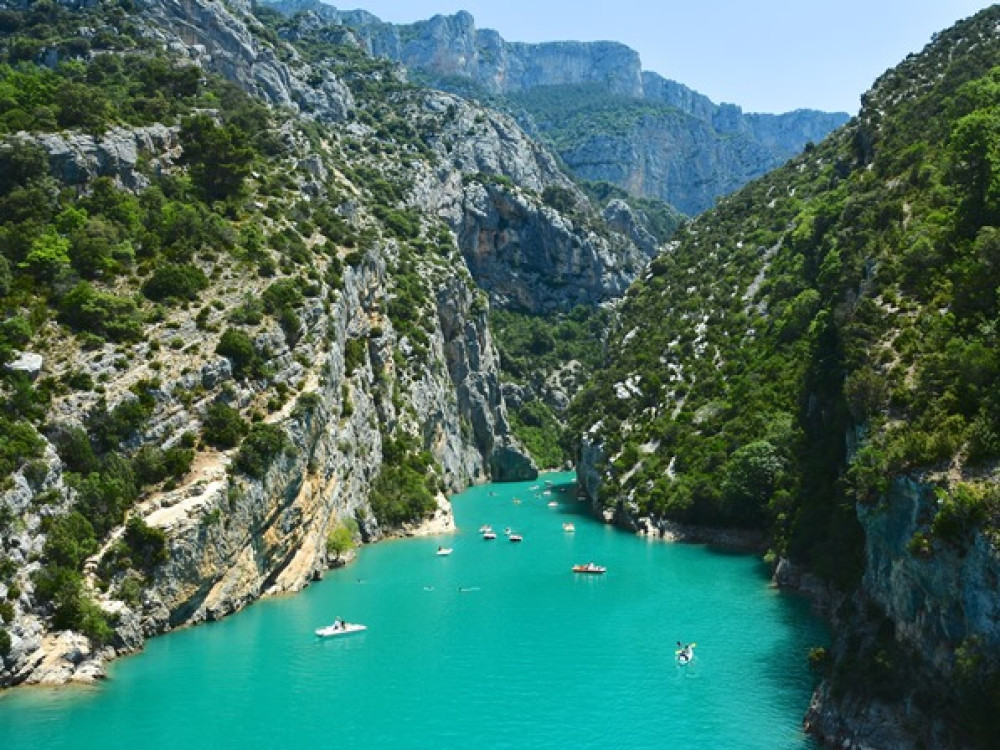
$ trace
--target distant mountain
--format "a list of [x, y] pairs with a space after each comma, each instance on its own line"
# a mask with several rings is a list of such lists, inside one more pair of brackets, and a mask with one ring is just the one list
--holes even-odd
[[784, 114], [747, 114], [734, 104], [717, 104], [687, 87], [642, 69], [638, 52], [617, 42], [553, 42], [538, 44], [507, 42], [495, 30], [477, 29], [473, 18], [467, 11], [404, 25], [389, 24], [364, 11], [343, 11], [315, 0], [283, 0], [269, 4], [285, 14], [310, 11], [326, 21], [350, 27], [356, 42], [371, 54], [404, 63], [422, 83], [484, 100], [513, 112], [526, 129], [549, 143], [577, 178], [615, 183], [636, 196], [662, 199], [691, 216], [711, 206], [715, 199], [768, 172], [847, 121], [847, 114], [800, 110]]

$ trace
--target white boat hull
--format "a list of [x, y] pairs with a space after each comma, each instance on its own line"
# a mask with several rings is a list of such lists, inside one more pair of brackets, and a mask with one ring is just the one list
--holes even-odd
[[368, 628], [365, 625], [353, 623], [344, 623], [341, 627], [337, 628], [331, 625], [320, 628], [315, 631], [316, 635], [323, 638], [330, 637], [342, 636], [364, 631]]

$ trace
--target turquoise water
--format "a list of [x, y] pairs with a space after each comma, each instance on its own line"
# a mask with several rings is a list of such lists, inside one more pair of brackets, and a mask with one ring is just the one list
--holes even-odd
[[[802, 600], [768, 589], [765, 569], [754, 557], [714, 552], [704, 547], [648, 541], [613, 529], [584, 516], [562, 474], [545, 477], [557, 483], [549, 497], [530, 483], [477, 487], [455, 498], [457, 536], [393, 541], [362, 549], [356, 562], [294, 596], [263, 601], [226, 620], [152, 639], [143, 653], [112, 663], [108, 681], [95, 687], [15, 690], [0, 695], [0, 746], [5, 750], [63, 748], [366, 748], [479, 747], [502, 748], [811, 748], [799, 727], [813, 686], [806, 662], [807, 648], [826, 642], [827, 633]], [[312, 631], [339, 616], [369, 625], [367, 632], [320, 641]], [[677, 640], [698, 642], [695, 661], [683, 668], [673, 658]], [[604, 576], [573, 575], [571, 565], [592, 560], [609, 568]], [[476, 531], [484, 523], [492, 524], [499, 537], [487, 543]], [[502, 532], [508, 526], [525, 537], [521, 544], [510, 543]], [[436, 556], [438, 544], [454, 547], [450, 557]], [[563, 532], [564, 521], [573, 521], [576, 533]]]

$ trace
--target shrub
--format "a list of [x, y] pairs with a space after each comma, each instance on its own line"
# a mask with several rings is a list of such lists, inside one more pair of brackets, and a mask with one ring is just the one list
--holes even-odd
[[216, 353], [229, 359], [232, 363], [234, 374], [238, 377], [244, 377], [253, 373], [258, 365], [258, 359], [256, 350], [249, 336], [241, 330], [230, 328], [224, 332], [216, 349]]
[[250, 428], [240, 415], [239, 411], [221, 402], [214, 402], [207, 407], [202, 426], [202, 437], [207, 444], [220, 449], [234, 448], [247, 433]]
[[263, 292], [262, 297], [264, 308], [268, 313], [274, 314], [284, 308], [296, 306], [302, 302], [303, 296], [297, 281], [289, 278], [280, 280], [273, 283]]
[[5, 628], [0, 627], [0, 659], [6, 658], [10, 654], [12, 646], [10, 635]]
[[386, 465], [382, 467], [372, 488], [371, 497], [372, 512], [381, 525], [398, 526], [403, 523], [418, 521], [434, 510], [436, 504], [433, 496], [428, 488], [425, 476], [409, 466]]
[[236, 469], [252, 477], [259, 479], [263, 477], [273, 460], [280, 455], [290, 447], [290, 443], [286, 434], [281, 428], [272, 424], [258, 423], [253, 425], [239, 450], [234, 462]]
[[173, 447], [165, 450], [152, 446], [144, 446], [133, 456], [132, 463], [136, 478], [141, 485], [154, 484], [160, 482], [169, 477], [180, 478], [189, 471], [194, 455], [194, 451], [190, 449], [181, 447]]
[[353, 530], [347, 523], [336, 526], [328, 535], [326, 545], [327, 554], [339, 560], [344, 554], [354, 548], [354, 537], [357, 532], [357, 528], [355, 523]]
[[208, 279], [200, 268], [192, 265], [180, 265], [168, 263], [158, 267], [150, 278], [142, 287], [142, 291], [145, 296], [154, 301], [179, 300], [196, 300], [199, 293], [208, 287]]
[[44, 443], [31, 425], [20, 422], [11, 421], [4, 417], [0, 416], [0, 478], [7, 476], [11, 473], [27, 459], [39, 457], [42, 453]]
[[360, 367], [364, 365], [367, 355], [367, 348], [364, 340], [351, 338], [346, 341], [344, 354], [345, 362], [345, 373], [348, 378]]
[[136, 341], [142, 339], [143, 325], [137, 307], [132, 300], [95, 290], [93, 286], [87, 282], [80, 282], [62, 298], [59, 304], [61, 322], [78, 332], [87, 332], [107, 338], [113, 341]]
[[130, 551], [132, 561], [141, 569], [150, 574], [159, 563], [166, 561], [168, 557], [165, 533], [161, 529], [149, 526], [140, 518], [133, 516], [127, 522], [124, 539]]
[[542, 199], [544, 203], [554, 209], [563, 213], [571, 212], [575, 207], [576, 201], [572, 191], [567, 188], [556, 185], [549, 185], [542, 191]]
[[54, 520], [47, 534], [43, 555], [50, 563], [75, 570], [79, 568], [85, 559], [96, 552], [98, 547], [93, 526], [80, 512], [74, 511], [65, 516], [59, 517]]

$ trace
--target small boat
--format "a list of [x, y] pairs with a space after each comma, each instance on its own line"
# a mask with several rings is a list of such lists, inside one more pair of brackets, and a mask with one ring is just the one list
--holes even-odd
[[691, 643], [676, 650], [676, 653], [678, 664], [683, 665], [689, 664], [693, 660], [696, 643]]
[[483, 532], [482, 536], [484, 540], [491, 540], [496, 539], [496, 533], [491, 530]]
[[445, 548], [439, 546], [436, 554], [439, 556], [445, 556], [449, 555], [453, 552], [453, 548]]
[[329, 637], [340, 636], [365, 631], [367, 626], [357, 623], [350, 623], [338, 620], [330, 625], [317, 629], [315, 632], [318, 637]]
[[566, 522], [568, 523], [563, 523], [563, 528], [564, 532], [572, 533], [575, 532], [575, 527], [573, 523]]
[[553, 500], [548, 503], [548, 507], [558, 507], [558, 502]]
[[509, 537], [511, 535], [512, 531], [510, 527], [505, 527], [504, 534]]
[[509, 540], [512, 542], [520, 542], [522, 541], [522, 537], [520, 534], [516, 534], [512, 533], [511, 535], [510, 533]]
[[606, 572], [606, 567], [597, 565], [592, 562], [585, 564], [578, 564], [573, 566], [572, 571], [576, 573], [598, 574], [602, 574]]
[[492, 527], [488, 524], [484, 524], [479, 528], [479, 532], [482, 533], [492, 532]]

